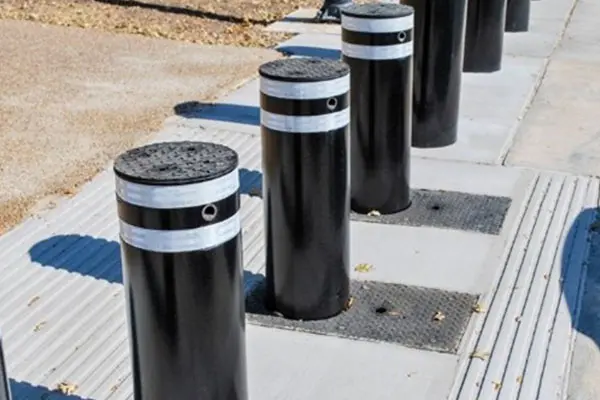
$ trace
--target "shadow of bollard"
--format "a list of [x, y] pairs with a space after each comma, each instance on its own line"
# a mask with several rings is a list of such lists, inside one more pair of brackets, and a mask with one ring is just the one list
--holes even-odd
[[174, 108], [175, 115], [190, 119], [200, 119], [213, 121], [228, 122], [256, 126], [260, 126], [260, 111], [258, 107], [234, 104], [218, 103], [205, 103], [194, 101], [177, 104]]
[[64, 394], [54, 388], [54, 390], [43, 386], [37, 386], [28, 382], [18, 381], [10, 378], [10, 383], [12, 395], [12, 400], [86, 400], [93, 400], [93, 399], [81, 397], [75, 394]]

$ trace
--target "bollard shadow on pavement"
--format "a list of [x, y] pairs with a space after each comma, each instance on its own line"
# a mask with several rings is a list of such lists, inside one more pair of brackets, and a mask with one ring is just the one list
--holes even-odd
[[276, 48], [277, 51], [287, 56], [306, 57], [313, 57], [329, 59], [336, 60], [340, 60], [342, 56], [341, 50], [336, 49], [324, 48], [309, 46], [299, 46], [290, 45], [286, 46], [281, 46]]
[[258, 107], [245, 105], [221, 103], [205, 103], [193, 101], [177, 104], [174, 108], [175, 115], [190, 119], [201, 119], [213, 121], [228, 122], [256, 126], [260, 126], [260, 111]]
[[[573, 326], [581, 334], [589, 338], [600, 349], [600, 216], [597, 209], [590, 208], [581, 212], [571, 226], [566, 239], [565, 246], [562, 256], [562, 265], [561, 278], [562, 292], [570, 313]], [[586, 261], [587, 256], [587, 270], [582, 282], [576, 268], [579, 263]], [[588, 254], [584, 254], [588, 240], [590, 245]]]
[[262, 199], [262, 172], [255, 170], [251, 170], [244, 168], [240, 168], [239, 172], [240, 178], [240, 195], [247, 195], [250, 197], [257, 197]]
[[11, 394], [13, 400], [80, 400], [91, 400], [93, 399], [81, 397], [77, 395], [68, 395], [52, 389], [42, 386], [36, 386], [30, 383], [21, 381], [17, 381], [13, 379], [10, 379]]
[[[112, 283], [122, 284], [122, 268], [120, 256], [120, 246], [119, 242], [94, 237], [75, 234], [58, 235], [42, 240], [30, 248], [29, 253], [31, 261], [39, 264], [44, 267], [54, 268]], [[244, 284], [246, 293], [261, 279], [262, 275], [258, 275], [244, 269]]]

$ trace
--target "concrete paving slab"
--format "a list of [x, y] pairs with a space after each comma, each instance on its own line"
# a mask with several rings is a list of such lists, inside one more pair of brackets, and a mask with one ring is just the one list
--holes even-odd
[[597, 50], [600, 45], [600, 36], [595, 28], [590, 28], [588, 15], [599, 12], [600, 8], [595, 1], [582, 0], [574, 13], [573, 18], [565, 34], [565, 39], [557, 50], [549, 65], [545, 78], [530, 109], [520, 127], [513, 146], [508, 154], [506, 161], [508, 165], [518, 165], [590, 175], [600, 175], [600, 159], [598, 155], [600, 150], [600, 133], [597, 122], [597, 111], [600, 106], [600, 83], [597, 78], [600, 73], [600, 57]]
[[251, 399], [294, 400], [319, 399], [360, 400], [370, 399], [385, 400], [396, 400], [405, 396], [418, 400], [445, 400], [454, 376], [457, 358], [451, 355], [413, 350], [398, 346], [379, 343], [362, 342], [297, 332], [292, 332], [253, 326], [248, 326], [248, 359]]
[[490, 284], [492, 273], [486, 263], [494, 244], [499, 239], [495, 236], [435, 228], [393, 226], [359, 222], [353, 222], [351, 233], [351, 255], [352, 265], [367, 263], [373, 265], [373, 269], [366, 273], [352, 271], [352, 278], [421, 286], [470, 293], [479, 293]]

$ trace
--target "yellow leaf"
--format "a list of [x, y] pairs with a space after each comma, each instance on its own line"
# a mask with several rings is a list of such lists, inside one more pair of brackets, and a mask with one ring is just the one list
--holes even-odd
[[482, 304], [478, 303], [474, 306], [473, 307], [473, 312], [478, 313], [484, 313], [486, 311], [484, 306]]
[[354, 298], [352, 297], [350, 297], [347, 302], [345, 306], [345, 310], [349, 310], [353, 304], [354, 302]]
[[440, 311], [438, 311], [434, 314], [433, 319], [435, 321], [442, 321], [447, 317]]
[[493, 381], [492, 383], [495, 391], [499, 391], [502, 386], [502, 383], [497, 381]]
[[57, 385], [57, 390], [63, 394], [68, 395], [73, 395], [77, 389], [78, 387], [77, 385], [67, 382], [62, 382]]
[[46, 321], [39, 322], [41, 323], [36, 324], [33, 330], [34, 332], [38, 332], [46, 325]]
[[373, 211], [370, 211], [367, 215], [371, 217], [381, 216], [381, 213], [380, 212], [376, 210], [371, 210]]
[[474, 358], [484, 360], [484, 361], [488, 359], [490, 354], [489, 352], [485, 352], [477, 351], [477, 350], [472, 353], [471, 352], [470, 358]]
[[361, 263], [357, 265], [356, 265], [354, 269], [356, 271], [361, 273], [365, 273], [371, 271], [373, 267], [371, 264], [365, 263]]

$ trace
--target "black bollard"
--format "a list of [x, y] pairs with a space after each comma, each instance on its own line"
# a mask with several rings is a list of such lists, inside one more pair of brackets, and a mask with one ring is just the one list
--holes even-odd
[[0, 400], [11, 400], [11, 395], [7, 369], [6, 364], [4, 353], [1, 332], [0, 334]]
[[506, 0], [468, 0], [466, 28], [465, 35], [464, 63], [463, 72], [494, 72], [501, 69], [506, 10]]
[[263, 160], [263, 193], [265, 210], [267, 307], [291, 319], [311, 320], [328, 318], [342, 312], [349, 298], [349, 151], [348, 136], [349, 112], [349, 67], [341, 61], [310, 58], [298, 58], [273, 61], [260, 66], [261, 116]]
[[412, 7], [393, 3], [355, 4], [342, 10], [342, 48], [343, 60], [351, 67], [351, 209], [359, 213], [368, 213], [374, 209], [383, 214], [398, 212], [410, 206], [410, 161], [413, 65], [412, 55], [413, 49], [412, 35], [414, 23]]
[[505, 32], [526, 32], [529, 30], [530, 8], [530, 0], [507, 0], [505, 28]]
[[466, 10], [466, 0], [403, 0], [402, 2], [413, 7], [415, 23], [414, 34], [414, 71], [413, 92], [412, 147], [431, 148], [448, 146], [456, 143], [457, 135], [463, 59]]
[[324, 1], [316, 16], [316, 20], [319, 22], [339, 22], [341, 17], [341, 10], [346, 7], [352, 4], [352, 0], [324, 0]]
[[240, 215], [238, 154], [228, 147], [212, 143], [194, 142], [171, 142], [153, 144], [128, 151], [117, 158], [114, 165], [125, 288], [128, 302], [135, 400], [196, 399], [227, 400], [247, 400], [245, 348], [245, 322]]

